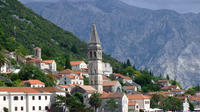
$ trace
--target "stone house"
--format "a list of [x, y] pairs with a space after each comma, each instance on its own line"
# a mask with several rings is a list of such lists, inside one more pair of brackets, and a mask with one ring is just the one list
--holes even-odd
[[113, 93], [105, 93], [105, 92], [101, 95], [102, 101], [102, 105], [99, 110], [101, 111], [99, 112], [111, 112], [108, 107], [107, 104], [106, 106], [108, 100], [113, 99], [115, 100], [116, 104], [118, 104], [118, 108], [115, 109], [114, 112], [128, 112], [128, 99], [126, 95], [125, 94]]
[[106, 81], [111, 81], [107, 76], [103, 75], [102, 74], [103, 82]]
[[124, 83], [128, 83], [131, 84], [133, 82], [131, 78], [127, 76], [121, 75], [123, 74], [115, 73], [111, 75], [113, 76], [112, 77], [116, 80], [121, 80], [123, 84]]
[[75, 71], [85, 71], [83, 70], [87, 69], [87, 64], [83, 61], [71, 61], [70, 63], [72, 67], [72, 70]]
[[44, 60], [40, 62], [40, 69], [45, 70], [47, 70], [51, 72], [52, 73], [56, 72], [57, 70], [57, 68], [55, 60]]
[[56, 88], [60, 89], [58, 90], [67, 91], [65, 92], [70, 93], [72, 88], [70, 86], [64, 85], [56, 85]]
[[164, 90], [167, 90], [180, 89], [180, 87], [176, 85], [173, 85], [169, 86], [165, 86], [160, 89]]
[[75, 74], [71, 75], [62, 75], [60, 78], [59, 77], [57, 82], [62, 85], [76, 84], [77, 85], [84, 85], [83, 77]]
[[109, 92], [114, 93], [121, 93], [122, 91], [122, 87], [120, 83], [118, 82], [120, 81], [104, 81], [103, 84], [103, 91], [108, 92], [106, 93], [111, 93]]
[[44, 83], [39, 80], [25, 80], [27, 81], [23, 81], [22, 80], [21, 85], [24, 85], [26, 87], [38, 88], [39, 87], [45, 87], [45, 83]]
[[137, 87], [135, 86], [124, 86], [123, 89], [127, 94], [132, 94], [136, 92], [137, 92]]
[[106, 63], [102, 62], [102, 69], [103, 75], [107, 76], [111, 76], [109, 75], [113, 73], [112, 66], [111, 67], [110, 63]]
[[150, 101], [151, 97], [150, 96], [146, 96], [142, 94], [134, 94], [130, 95], [127, 95], [129, 100], [129, 102], [136, 102], [138, 104], [140, 111], [145, 111], [148, 112], [146, 111], [150, 110]]
[[139, 112], [139, 105], [135, 102], [128, 102], [128, 112]]
[[157, 84], [162, 87], [166, 86], [170, 86], [171, 84], [170, 85], [169, 80], [159, 80], [158, 79]]

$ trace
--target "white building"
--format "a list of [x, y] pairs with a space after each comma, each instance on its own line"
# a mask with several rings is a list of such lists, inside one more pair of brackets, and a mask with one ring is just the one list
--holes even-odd
[[189, 104], [187, 100], [187, 98], [185, 98], [183, 105], [183, 111], [185, 112], [189, 112], [190, 108], [189, 110]]
[[85, 71], [83, 70], [87, 69], [87, 64], [83, 61], [71, 61], [70, 63], [72, 67], [72, 70], [75, 71]]
[[140, 110], [146, 111], [150, 110], [150, 101], [151, 97], [150, 96], [146, 96], [142, 94], [134, 94], [130, 95], [127, 95], [129, 100], [129, 102], [136, 102], [138, 105]]
[[57, 71], [56, 62], [53, 60], [44, 60], [42, 61], [41, 61], [40, 65], [40, 69], [44, 70], [48, 70], [52, 72], [56, 72]]
[[49, 110], [52, 103], [54, 103], [55, 99], [54, 98], [57, 94], [61, 95], [65, 95], [65, 92], [62, 91], [55, 88], [50, 87], [48, 88], [39, 88], [21, 87], [0, 87], [0, 112], [3, 112], [3, 108], [5, 107], [8, 108], [9, 112], [47, 112], [47, 110]]
[[74, 84], [79, 85], [84, 85], [83, 77], [75, 74], [71, 75], [65, 75], [61, 76], [58, 80], [59, 84], [64, 85]]
[[106, 63], [102, 62], [102, 69], [103, 75], [107, 76], [111, 76], [109, 75], [113, 73], [112, 66], [111, 67], [110, 63]]
[[45, 87], [45, 83], [44, 83], [39, 80], [25, 80], [27, 81], [23, 81], [22, 80], [21, 85], [27, 86], [25, 87], [30, 87], [34, 88], [35, 87], [36, 88], [41, 87]]
[[1, 67], [0, 68], [0, 73], [10, 73], [10, 65], [6, 63], [3, 63], [5, 64]]

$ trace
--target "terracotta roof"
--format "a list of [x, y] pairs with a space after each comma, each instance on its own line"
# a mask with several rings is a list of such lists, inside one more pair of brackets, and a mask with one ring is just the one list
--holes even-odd
[[44, 83], [39, 80], [25, 80], [27, 81], [22, 81], [21, 84], [24, 85], [26, 83], [30, 83], [32, 85], [37, 84], [44, 85]]
[[81, 73], [89, 74], [87, 72], [83, 71], [74, 71], [74, 73], [80, 74]]
[[169, 82], [168, 80], [158, 80], [158, 83]]
[[74, 78], [79, 77], [80, 81], [81, 79], [82, 81], [83, 77], [75, 74], [73, 75], [64, 75], [67, 77], [71, 79], [76, 79]]
[[180, 89], [173, 89], [170, 91], [175, 92], [184, 92], [186, 90]]
[[128, 102], [128, 105], [131, 106], [135, 106], [136, 104], [136, 102]]
[[108, 72], [110, 71], [104, 70], [101, 72]]
[[123, 74], [116, 73], [112, 75], [116, 77], [122, 77], [120, 78], [124, 79], [132, 80], [130, 77], [122, 75]]
[[121, 98], [125, 95], [124, 94], [114, 93], [103, 93], [101, 96], [101, 98], [105, 99], [108, 98]]
[[30, 93], [42, 93], [38, 91], [37, 90], [30, 87], [0, 87], [0, 92], [17, 92]]
[[104, 81], [103, 84], [103, 86], [112, 86], [116, 85], [118, 81]]
[[57, 85], [63, 88], [68, 88], [66, 89], [71, 88], [69, 86], [65, 85]]
[[128, 90], [131, 89], [135, 89], [137, 87], [135, 86], [124, 86], [124, 88]]
[[191, 100], [196, 101], [200, 101], [200, 96], [192, 96], [188, 98]]
[[179, 86], [173, 85], [169, 86], [165, 86], [160, 89], [175, 89]]
[[41, 61], [41, 59], [33, 58], [27, 58], [26, 60], [27, 62], [36, 63], [40, 63]]
[[40, 88], [33, 88], [36, 90], [42, 92], [51, 92], [49, 93], [54, 92], [66, 92], [53, 87], [42, 87]]
[[96, 89], [91, 86], [87, 85], [79, 85], [79, 87], [90, 93], [93, 93], [97, 91]]
[[110, 81], [110, 79], [104, 75], [102, 75], [103, 80], [106, 80]]
[[42, 63], [51, 64], [52, 64], [54, 60], [43, 60]]
[[79, 65], [83, 62], [85, 61], [71, 61], [70, 63], [72, 66], [77, 65]]
[[69, 69], [66, 69], [62, 71], [57, 74], [66, 74], [75, 73], [75, 72]]
[[131, 95], [127, 95], [129, 100], [138, 99], [151, 99], [151, 97], [150, 96], [146, 96], [142, 94], [133, 94]]

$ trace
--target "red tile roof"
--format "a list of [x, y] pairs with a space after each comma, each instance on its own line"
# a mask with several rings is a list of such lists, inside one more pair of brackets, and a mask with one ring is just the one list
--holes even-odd
[[124, 88], [128, 90], [131, 89], [135, 89], [137, 87], [135, 86], [124, 86]]
[[55, 61], [53, 60], [43, 60], [42, 63], [49, 64], [51, 64]]
[[83, 80], [83, 77], [75, 74], [73, 75], [64, 75], [67, 77], [71, 79], [76, 79], [74, 78], [79, 77], [80, 80]]
[[33, 58], [27, 58], [26, 60], [27, 62], [36, 63], [40, 63], [41, 61], [41, 59]]
[[66, 92], [53, 87], [42, 87], [40, 88], [33, 88], [36, 90], [42, 92], [51, 92], [49, 93], [56, 92]]
[[21, 84], [24, 85], [26, 83], [30, 83], [32, 85], [37, 84], [44, 85], [44, 83], [39, 80], [25, 80], [27, 81], [22, 81]]
[[146, 96], [142, 94], [133, 94], [131, 95], [127, 95], [129, 100], [138, 99], [151, 99], [151, 97], [150, 96]]
[[101, 98], [105, 99], [108, 98], [121, 98], [125, 95], [124, 94], [114, 93], [103, 93], [101, 96]]
[[17, 92], [30, 93], [41, 93], [38, 91], [34, 88], [34, 89], [30, 87], [0, 87], [0, 92]]
[[132, 80], [130, 77], [122, 75], [123, 74], [116, 73], [112, 75], [116, 77], [121, 77], [123, 79]]
[[66, 69], [62, 71], [57, 74], [66, 74], [75, 73], [75, 72], [69, 69]]
[[181, 89], [173, 89], [170, 91], [175, 92], [185, 92], [185, 90]]
[[131, 106], [135, 106], [136, 104], [136, 102], [128, 102], [128, 105]]
[[79, 65], [83, 62], [85, 61], [71, 61], [70, 63], [72, 66], [77, 65]]
[[117, 81], [104, 81], [103, 84], [103, 86], [113, 86], [117, 84], [119, 82]]
[[160, 89], [175, 89], [179, 86], [173, 85], [169, 86], [165, 86]]
[[69, 86], [65, 85], [57, 85], [63, 88], [68, 88], [66, 89], [71, 88]]
[[87, 85], [79, 85], [79, 87], [90, 93], [93, 93], [97, 91], [96, 89], [91, 86]]

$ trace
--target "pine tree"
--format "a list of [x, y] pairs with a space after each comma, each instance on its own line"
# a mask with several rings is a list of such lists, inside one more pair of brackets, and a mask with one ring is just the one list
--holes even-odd
[[166, 77], [168, 79], [166, 80], [170, 80], [168, 73]]
[[131, 66], [131, 63], [129, 59], [128, 59], [126, 64], [128, 65], [126, 66]]
[[67, 55], [66, 58], [65, 65], [65, 69], [71, 69], [72, 67], [71, 68], [70, 59], [71, 61], [70, 55]]

